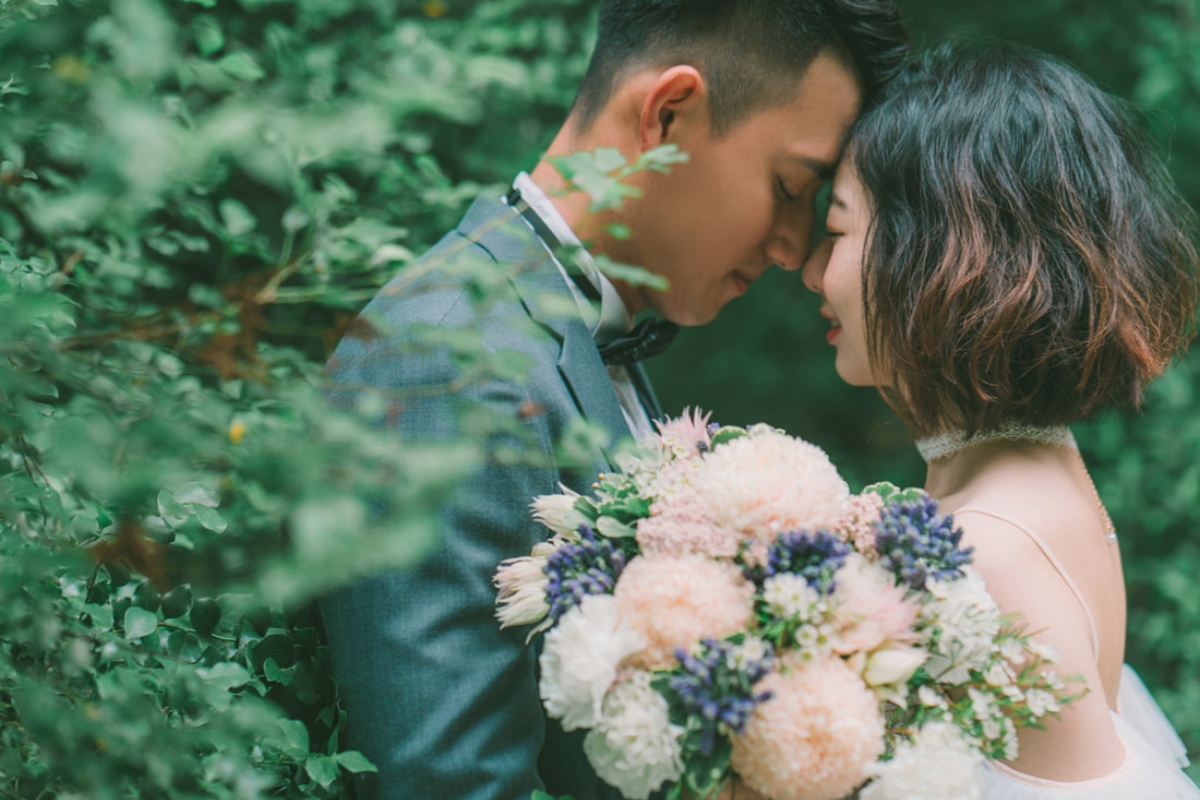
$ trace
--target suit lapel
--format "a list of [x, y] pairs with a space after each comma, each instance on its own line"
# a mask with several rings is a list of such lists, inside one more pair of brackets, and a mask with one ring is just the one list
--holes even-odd
[[627, 366], [627, 370], [645, 410], [652, 421], [665, 419], [665, 414], [649, 379], [641, 363], [634, 363]]
[[613, 444], [617, 440], [631, 435], [611, 380], [587, 328], [581, 322], [565, 327], [562, 354], [558, 363], [558, 370], [571, 391], [585, 418], [604, 424], [611, 433]]
[[[512, 209], [497, 199], [481, 198], [472, 206], [460, 227], [460, 233], [479, 243], [502, 265], [511, 270], [510, 279], [530, 317], [552, 333], [563, 344], [557, 368], [583, 418], [602, 424], [611, 432], [612, 442], [631, 435], [609, 376], [589, 331], [581, 319], [566, 280], [541, 243]], [[606, 449], [605, 458], [613, 468], [610, 454]]]

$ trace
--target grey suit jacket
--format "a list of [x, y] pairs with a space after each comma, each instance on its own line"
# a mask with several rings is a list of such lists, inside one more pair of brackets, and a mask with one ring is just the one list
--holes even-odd
[[[582, 751], [582, 732], [567, 734], [544, 716], [537, 693], [535, 645], [525, 645], [526, 630], [500, 630], [494, 616], [493, 572], [502, 559], [525, 554], [549, 533], [532, 522], [528, 506], [535, 495], [557, 492], [559, 483], [585, 494], [597, 472], [612, 469], [604, 452], [595, 451], [592, 465], [578, 470], [489, 464], [478, 470], [441, 508], [442, 537], [435, 552], [414, 569], [367, 578], [320, 601], [341, 699], [347, 711], [351, 747], [361, 750], [380, 768], [359, 793], [372, 798], [462, 798], [472, 800], [517, 800], [537, 788], [583, 800], [608, 800], [619, 795], [596, 778]], [[613, 386], [585, 324], [576, 317], [550, 316], [539, 309], [540, 297], [572, 298], [562, 274], [521, 219], [497, 198], [478, 199], [459, 226], [424, 257], [444, 264], [401, 293], [391, 284], [363, 312], [380, 327], [390, 327], [397, 335], [344, 339], [330, 363], [334, 404], [351, 408], [360, 386], [400, 390], [447, 385], [459, 374], [446, 352], [405, 353], [406, 332], [413, 324], [478, 330], [488, 351], [518, 349], [533, 360], [526, 383], [486, 380], [455, 394], [436, 393], [403, 401], [400, 411], [384, 420], [402, 442], [446, 440], [458, 434], [458, 409], [471, 400], [514, 420], [549, 454], [570, 420], [581, 416], [607, 426], [615, 440], [629, 435]], [[503, 296], [480, 314], [470, 300], [470, 287], [451, 267], [466, 257], [519, 268], [503, 285]], [[632, 376], [652, 417], [661, 415], [644, 374], [637, 366]]]

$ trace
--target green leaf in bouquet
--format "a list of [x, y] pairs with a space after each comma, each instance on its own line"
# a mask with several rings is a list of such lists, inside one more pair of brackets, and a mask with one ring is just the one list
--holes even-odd
[[862, 494], [873, 493], [879, 496], [885, 503], [896, 502], [910, 502], [922, 500], [926, 495], [924, 490], [914, 487], [902, 489], [887, 481], [872, 484], [864, 488]]
[[636, 528], [628, 524], [618, 521], [615, 517], [603, 516], [596, 520], [596, 528], [599, 533], [605, 537], [617, 539], [624, 538], [631, 538], [636, 536]]
[[590, 521], [595, 523], [599, 517], [600, 513], [595, 503], [588, 498], [580, 496], [574, 503], [574, 509], [583, 515]]
[[695, 796], [704, 798], [716, 796], [731, 779], [730, 764], [732, 745], [728, 737], [722, 736], [717, 738], [712, 754], [705, 756], [697, 750], [693, 755], [686, 768], [684, 778], [687, 787]]
[[723, 426], [713, 435], [711, 440], [710, 449], [727, 443], [749, 434], [745, 429], [735, 426]]

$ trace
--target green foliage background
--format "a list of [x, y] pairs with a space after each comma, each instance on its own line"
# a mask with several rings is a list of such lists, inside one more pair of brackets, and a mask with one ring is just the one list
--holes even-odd
[[[320, 398], [321, 364], [340, 335], [374, 335], [349, 324], [374, 291], [449, 229], [479, 192], [499, 192], [518, 170], [530, 168], [561, 122], [586, 64], [592, 29], [591, 0], [0, 0], [0, 795], [15, 797], [169, 795], [184, 797], [342, 796], [351, 773], [372, 767], [341, 744], [344, 722], [309, 600], [369, 569], [398, 568], [419, 557], [437, 537], [430, 512], [448, 485], [489, 455], [483, 443], [507, 421], [479, 417], [459, 446], [431, 451], [396, 446], [351, 417], [332, 414]], [[1143, 415], [1090, 422], [1075, 430], [1122, 536], [1131, 603], [1129, 653], [1195, 752], [1200, 748], [1200, 562], [1200, 417], [1195, 412], [1200, 355], [1193, 355], [1152, 388]], [[922, 469], [903, 432], [872, 392], [844, 387], [835, 376], [815, 308], [796, 275], [774, 272], [711, 326], [684, 332], [672, 350], [650, 366], [669, 412], [700, 404], [728, 424], [767, 420], [826, 447], [853, 482], [919, 483]], [[1027, 0], [991, 6], [936, 0], [900, 0], [920, 45], [964, 29], [1014, 39], [1057, 53], [1140, 107], [1192, 204], [1200, 200], [1200, 56], [1197, 0]], [[454, 344], [466, 380], [516, 369], [464, 340]], [[404, 398], [366, 395], [363, 417], [385, 415]]]

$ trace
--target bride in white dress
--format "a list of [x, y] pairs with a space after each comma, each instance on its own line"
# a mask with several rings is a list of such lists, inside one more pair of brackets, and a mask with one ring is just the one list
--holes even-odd
[[944, 47], [892, 87], [855, 127], [833, 187], [826, 237], [804, 267], [804, 281], [821, 299], [840, 376], [851, 384], [878, 386], [916, 437], [929, 465], [926, 488], [961, 525], [991, 592], [1006, 613], [1019, 613], [1060, 655], [1057, 672], [1082, 674], [1090, 691], [1040, 730], [1023, 729], [1018, 759], [986, 766], [984, 800], [1106, 800], [1200, 798], [1200, 792], [1182, 770], [1187, 756], [1178, 736], [1125, 659], [1125, 596], [1117, 536], [1066, 425], [1105, 409], [1138, 406], [1142, 390], [1185, 344], [1197, 297], [1194, 219], [1139, 130], [1115, 101], [1070, 68], [1038, 54], [996, 45], [984, 48]]

